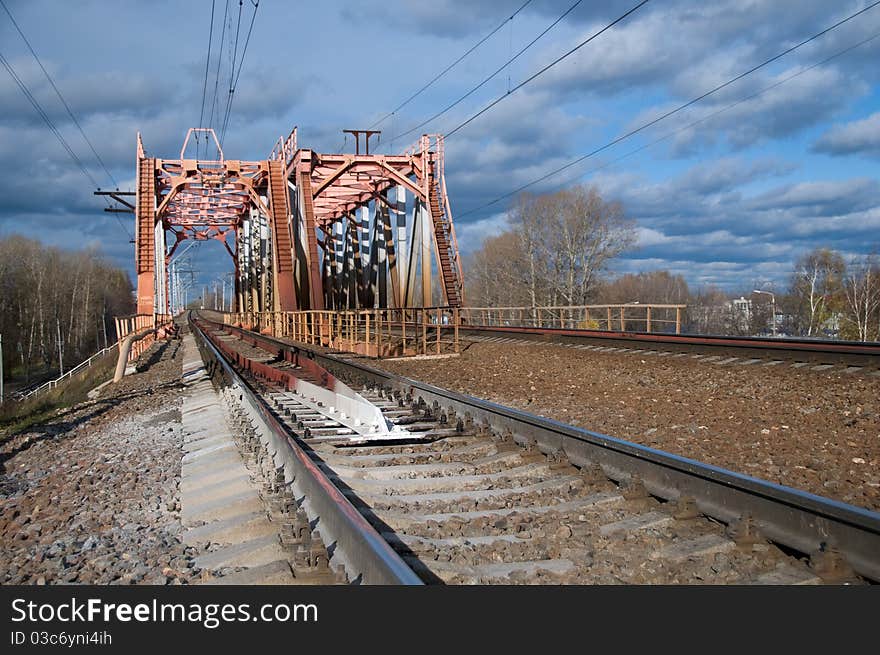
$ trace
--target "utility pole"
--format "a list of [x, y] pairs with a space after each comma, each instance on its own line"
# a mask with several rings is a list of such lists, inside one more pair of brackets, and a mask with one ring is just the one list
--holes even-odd
[[775, 299], [775, 295], [771, 292], [760, 290], [754, 289], [753, 293], [770, 295], [771, 299], [771, 327], [772, 335], [774, 338], [777, 334], [776, 323], [776, 314]]

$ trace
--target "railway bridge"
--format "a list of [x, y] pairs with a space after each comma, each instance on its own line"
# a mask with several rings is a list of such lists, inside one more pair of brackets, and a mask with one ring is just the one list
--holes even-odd
[[[296, 128], [285, 138], [280, 138], [265, 160], [247, 161], [227, 158], [211, 128], [191, 128], [176, 159], [150, 155], [137, 134], [137, 166], [135, 260], [137, 279], [137, 312], [142, 315], [170, 313], [169, 266], [182, 241], [215, 239], [223, 243], [234, 264], [235, 309], [246, 312], [409, 307], [443, 305], [456, 308], [463, 303], [462, 270], [445, 178], [443, 136], [425, 135], [399, 155], [370, 153], [370, 132], [356, 130], [356, 153], [323, 154], [299, 145]], [[215, 159], [198, 159], [198, 137], [214, 145]], [[364, 152], [360, 151], [360, 136], [364, 137]]]

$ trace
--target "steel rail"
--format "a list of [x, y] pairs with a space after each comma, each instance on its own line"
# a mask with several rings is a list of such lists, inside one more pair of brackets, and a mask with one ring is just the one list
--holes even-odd
[[[308, 354], [333, 374], [354, 384], [373, 384], [422, 398], [429, 406], [433, 404], [502, 433], [509, 431], [517, 444], [533, 444], [546, 453], [562, 454], [574, 464], [583, 467], [598, 463], [611, 479], [624, 482], [638, 476], [652, 495], [671, 501], [683, 496], [693, 496], [701, 512], [728, 525], [749, 515], [766, 538], [805, 554], [836, 547], [856, 572], [873, 581], [880, 582], [880, 514], [851, 505], [591, 431], [389, 373], [332, 354], [322, 353], [260, 334], [262, 339], [282, 348]], [[215, 323], [219, 328], [243, 334], [254, 334], [248, 330]]]
[[503, 326], [461, 325], [458, 332], [462, 338], [471, 335], [501, 334], [529, 340], [548, 342], [577, 344], [594, 342], [608, 345], [612, 344], [674, 350], [687, 350], [696, 349], [734, 351], [766, 357], [775, 354], [783, 358], [797, 358], [828, 362], [848, 363], [854, 365], [880, 365], [880, 343], [801, 339], [769, 339], [757, 337], [729, 337], [725, 336], [651, 333], [634, 331], [619, 331]]
[[[291, 482], [297, 497], [303, 497], [304, 508], [310, 519], [317, 522], [324, 543], [333, 548], [331, 560], [342, 562], [350, 579], [366, 584], [422, 585], [422, 581], [310, 458], [273, 414], [252, 386], [240, 376], [213, 343], [210, 337], [190, 318], [190, 326], [199, 343], [201, 352], [213, 361], [225, 377], [240, 394], [242, 403], [261, 428], [257, 432], [265, 437], [267, 448], [276, 465], [284, 468], [286, 482]], [[213, 376], [218, 371], [208, 369]]]

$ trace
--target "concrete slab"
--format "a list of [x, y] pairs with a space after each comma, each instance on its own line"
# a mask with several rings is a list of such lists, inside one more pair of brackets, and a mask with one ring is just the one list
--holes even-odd
[[289, 563], [286, 559], [277, 561], [248, 569], [244, 571], [206, 581], [205, 584], [214, 585], [269, 585], [294, 584], [294, 577]]
[[187, 442], [185, 440], [183, 447], [184, 452], [188, 454], [211, 447], [234, 443], [230, 434], [226, 433], [213, 433], [205, 436], [201, 439]]
[[219, 444], [190, 452], [184, 455], [182, 459], [182, 464], [201, 463], [210, 460], [214, 460], [221, 459], [230, 452], [238, 453], [237, 449], [234, 443], [230, 440]]
[[241, 477], [236, 477], [213, 484], [207, 485], [203, 487], [191, 487], [181, 490], [182, 512], [187, 505], [197, 506], [208, 502], [223, 495], [233, 496], [237, 494], [249, 491], [254, 491], [253, 485], [246, 475]]
[[226, 567], [237, 567], [242, 566], [255, 567], [286, 559], [286, 555], [277, 535], [268, 535], [221, 548], [215, 551], [198, 556], [195, 560], [196, 566], [203, 569], [215, 570]]
[[253, 487], [250, 474], [247, 470], [242, 470], [235, 468], [213, 471], [207, 470], [188, 476], [184, 475], [181, 480], [181, 493], [188, 499], [195, 499], [206, 494], [214, 494], [223, 489], [237, 492], [249, 488]]
[[182, 503], [181, 520], [186, 528], [197, 524], [225, 519], [247, 513], [256, 513], [265, 511], [265, 506], [262, 499], [254, 489], [248, 489], [233, 493], [223, 490], [212, 496], [206, 496], [198, 503], [190, 502]]
[[227, 467], [234, 466], [242, 461], [237, 451], [230, 450], [225, 452], [222, 457], [210, 458], [182, 465], [182, 477], [198, 476], [210, 472], [221, 472]]
[[651, 559], [664, 559], [674, 562], [681, 562], [693, 558], [698, 558], [718, 553], [729, 552], [736, 547], [734, 542], [728, 538], [717, 534], [709, 534], [694, 539], [677, 542], [651, 554]]
[[249, 540], [255, 538], [277, 533], [277, 527], [268, 520], [265, 511], [258, 511], [244, 513], [189, 529], [183, 533], [183, 542], [192, 545], [207, 542], [213, 542], [227, 544]]
[[776, 570], [760, 575], [755, 581], [756, 584], [765, 585], [818, 585], [822, 584], [821, 579], [806, 568], [800, 568], [787, 564], [782, 564]]
[[639, 530], [664, 526], [674, 521], [673, 517], [668, 514], [660, 512], [649, 512], [649, 513], [638, 515], [630, 518], [600, 526], [600, 533], [604, 536], [610, 536], [616, 534], [635, 532]]

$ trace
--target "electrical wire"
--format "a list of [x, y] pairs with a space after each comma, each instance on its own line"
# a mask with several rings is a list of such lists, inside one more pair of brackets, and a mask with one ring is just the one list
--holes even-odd
[[624, 20], [633, 13], [649, 2], [651, 0], [642, 0], [642, 1], [574, 47], [507, 92], [450, 131], [446, 132], [447, 138], [460, 130], [503, 100], [541, 75], [571, 55], [620, 22]]
[[[86, 178], [94, 188], [98, 188], [99, 186], [95, 179], [85, 166], [82, 161], [74, 151], [33, 95], [27, 86], [1, 52], [0, 55], [0, 61], [32, 106], [61, 144]], [[125, 233], [129, 240], [132, 238], [117, 215], [116, 217], [117, 221]]]
[[[212, 0], [210, 25], [209, 32], [209, 40], [207, 53], [203, 88], [203, 92], [200, 115], [198, 127], [203, 127], [204, 113], [207, 94], [207, 85], [209, 73], [210, 61], [212, 46], [215, 9], [215, 4], [216, 0]], [[196, 158], [199, 159], [199, 132], [196, 132]], [[207, 147], [207, 137], [206, 139], [206, 149]]]
[[636, 154], [661, 143], [676, 135], [691, 129], [764, 94], [823, 65], [879, 38], [880, 32], [878, 32], [863, 40], [783, 78], [774, 83], [691, 122], [668, 132], [654, 140], [578, 175], [548, 189], [548, 191], [553, 191], [568, 185], [576, 179], [596, 173]]
[[243, 4], [243, 0], [239, 0], [239, 7], [237, 23], [232, 54], [230, 61], [230, 66], [229, 85], [225, 109], [223, 113], [223, 119], [221, 125], [220, 141], [222, 146], [224, 140], [226, 127], [231, 100], [233, 93], [233, 85], [235, 73], [235, 68], [241, 24], [241, 19]]
[[222, 59], [224, 46], [224, 39], [226, 30], [229, 0], [226, 0], [224, 10], [223, 27], [220, 38], [220, 47], [217, 62], [215, 77], [215, 81], [212, 105], [208, 124], [213, 130], [215, 109], [218, 101], [219, 78], [220, 72], [220, 67]]
[[556, 175], [638, 133], [693, 105], [727, 87], [750, 74], [763, 68], [846, 23], [880, 4], [880, 0], [871, 4], [762, 62], [704, 93], [653, 119], [621, 135], [588, 153], [565, 164], [478, 207], [458, 215], [459, 219], [482, 210]]
[[372, 124], [368, 129], [372, 129], [382, 123], [413, 100], [430, 87], [470, 54], [500, 30], [509, 22], [511, 21], [530, 4], [532, 0], [526, 0], [511, 16], [507, 18], [493, 30], [479, 41], [422, 87], [397, 106], [396, 108]]
[[74, 114], [52, 78], [44, 66], [25, 35], [8, 8], [4, 0], [0, 0], [0, 4], [6, 12], [15, 28], [27, 46], [31, 54], [34, 58], [65, 108], [69, 116], [77, 128], [82, 137], [89, 147], [97, 160], [115, 187], [118, 188], [118, 184], [110, 171], [85, 133], [81, 125]]
[[[560, 22], [579, 5], [581, 4], [582, 0], [578, 0], [530, 42], [511, 57], [500, 67], [474, 87], [452, 103], [419, 124], [400, 134], [395, 135], [395, 138], [402, 138], [422, 128], [448, 112], [481, 88], [503, 71], [512, 63], [529, 49]], [[510, 82], [508, 77], [508, 89], [507, 94], [511, 93], [510, 86]]]
[[228, 102], [226, 114], [222, 131], [224, 138], [231, 113], [232, 105], [234, 100], [234, 96], [241, 73], [252, 32], [258, 7], [259, 7], [259, 0], [251, 0], [254, 8], [246, 38], [243, 48], [241, 58], [239, 61], [239, 65], [232, 84], [230, 88], [229, 102]]

